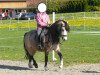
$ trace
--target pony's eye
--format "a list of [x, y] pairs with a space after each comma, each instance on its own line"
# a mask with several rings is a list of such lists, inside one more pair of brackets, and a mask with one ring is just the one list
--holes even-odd
[[64, 25], [61, 29], [63, 32], [65, 29]]
[[64, 31], [64, 29], [61, 29], [61, 31]]

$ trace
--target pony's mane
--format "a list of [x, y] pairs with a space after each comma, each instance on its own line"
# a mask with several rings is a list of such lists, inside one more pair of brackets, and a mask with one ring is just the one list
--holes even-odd
[[67, 31], [70, 31], [69, 27], [67, 23], [68, 22], [66, 22], [62, 20], [59, 20], [57, 21], [50, 26], [50, 31], [52, 39], [52, 43], [59, 43], [60, 42], [61, 30], [62, 24], [64, 24]]

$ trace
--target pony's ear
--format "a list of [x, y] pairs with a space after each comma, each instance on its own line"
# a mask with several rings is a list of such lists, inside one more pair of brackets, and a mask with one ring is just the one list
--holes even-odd
[[66, 23], [64, 20], [66, 30], [69, 32], [70, 32], [70, 27], [67, 21]]

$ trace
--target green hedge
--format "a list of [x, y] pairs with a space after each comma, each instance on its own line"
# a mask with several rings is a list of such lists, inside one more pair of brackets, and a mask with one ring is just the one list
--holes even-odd
[[48, 0], [47, 2], [48, 12], [50, 13], [54, 11], [57, 12], [62, 12], [60, 13], [65, 12], [73, 12], [86, 11], [99, 11], [100, 9], [100, 1], [98, 0], [68, 0], [70, 1], [64, 0]]
[[[47, 4], [47, 8], [48, 8], [47, 12], [50, 13], [54, 12], [54, 11], [58, 13], [71, 12], [76, 12], [89, 11], [100, 11], [100, 1], [98, 0], [45, 0], [48, 2], [44, 2]], [[29, 8], [28, 11], [35, 12], [36, 14], [36, 9], [38, 8], [34, 7], [36, 8]]]

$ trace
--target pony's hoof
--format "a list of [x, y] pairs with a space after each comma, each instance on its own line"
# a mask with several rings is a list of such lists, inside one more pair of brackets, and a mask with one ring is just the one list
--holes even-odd
[[36, 69], [37, 67], [38, 69], [38, 65], [34, 65]]
[[29, 63], [28, 66], [29, 68], [33, 68], [33, 65]]
[[49, 70], [48, 67], [43, 68], [46, 70], [44, 71], [48, 71]]
[[64, 68], [62, 67], [64, 66], [59, 66], [60, 69]]

